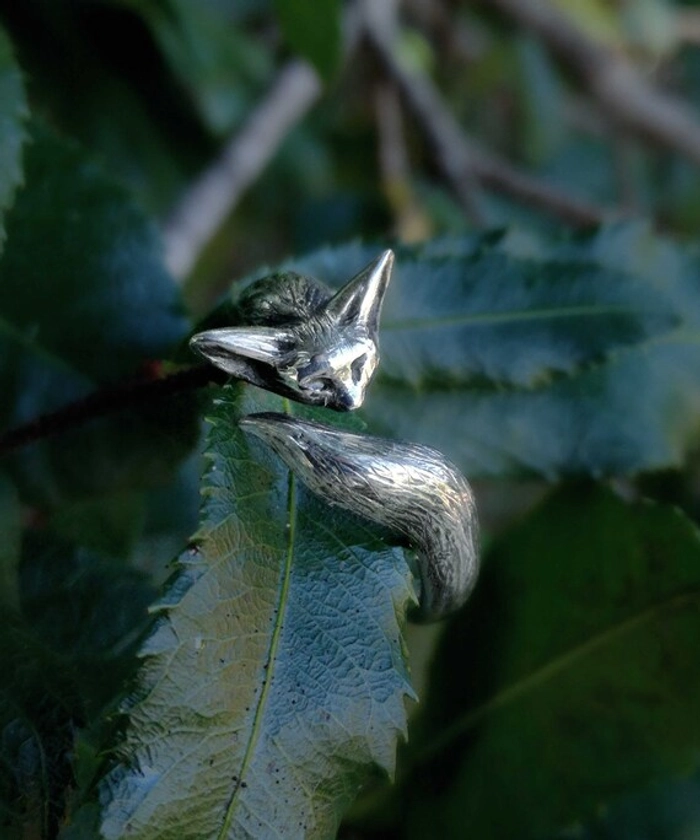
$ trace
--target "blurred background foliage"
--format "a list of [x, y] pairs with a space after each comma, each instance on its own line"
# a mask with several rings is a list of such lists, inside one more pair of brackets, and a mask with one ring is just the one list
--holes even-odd
[[[359, 239], [408, 245], [451, 237], [414, 269], [416, 281], [428, 260], [485, 258], [476, 274], [482, 293], [502, 260], [539, 259], [555, 288], [557, 265], [569, 259], [636, 271], [684, 290], [669, 311], [648, 296], [645, 330], [697, 311], [697, 231], [700, 224], [700, 5], [686, 0], [275, 0], [0, 0], [0, 20], [13, 46], [0, 49], [0, 103], [9, 124], [0, 153], [0, 209], [8, 211], [1, 275], [3, 430], [168, 357], [236, 279], [312, 250]], [[684, 573], [664, 586], [689, 586], [700, 558], [692, 525], [638, 501], [642, 496], [680, 508], [692, 523], [700, 516], [696, 362], [670, 356], [668, 368], [688, 366], [676, 404], [684, 429], [661, 456], [625, 461], [630, 452], [602, 448], [601, 459], [540, 456], [519, 482], [502, 480], [512, 465], [483, 456], [485, 479], [477, 484], [487, 545], [494, 542], [480, 607], [460, 617], [430, 666], [440, 627], [409, 631], [414, 681], [427, 702], [397, 787], [371, 789], [357, 804], [341, 834], [346, 837], [484, 837], [700, 838], [698, 758], [696, 626], [663, 629], [681, 644], [676, 662], [666, 649], [635, 689], [657, 710], [627, 729], [615, 727], [618, 695], [608, 682], [614, 663], [551, 693], [557, 710], [579, 698], [572, 715], [549, 720], [541, 708], [528, 710], [538, 725], [511, 756], [508, 741], [528, 726], [505, 716], [493, 733], [433, 755], [432, 739], [456, 712], [553, 647], [561, 624], [585, 637], [586, 599], [604, 590], [648, 609], [657, 553], [677, 555]], [[78, 465], [70, 444], [47, 441], [5, 460], [0, 477], [0, 577], [8, 619], [3, 640], [2, 819], [10, 837], [94, 837], [94, 813], [78, 807], [100, 771], [103, 747], [120, 723], [104, 713], [134, 669], [134, 652], [168, 562], [195, 530], [197, 518], [199, 402], [179, 396], [127, 419], [98, 418], [81, 431]], [[562, 558], [570, 559], [572, 580], [590, 562], [619, 569], [625, 597], [602, 575], [601, 588], [569, 594], [570, 615], [556, 611], [561, 590], [539, 585]], [[539, 248], [538, 242], [609, 222], [627, 233], [586, 241], [582, 255]], [[645, 730], [665, 747], [658, 766], [636, 773], [635, 758], [605, 738], [637, 741]], [[520, 622], [534, 630], [498, 666], [490, 661], [491, 637]], [[572, 473], [585, 481], [607, 475], [612, 487], [566, 486], [522, 522], [549, 488], [542, 479]], [[652, 392], [644, 367], [621, 404], [636, 406], [625, 420], [632, 427]], [[42, 343], [20, 359], [9, 335], [40, 323]], [[597, 784], [623, 752], [630, 765], [608, 782], [617, 795], [602, 802]], [[488, 588], [511, 594], [527, 621], [504, 606], [495, 623]], [[69, 220], [81, 213], [78, 238], [59, 225], [31, 229], [30, 218]], [[635, 674], [644, 640], [632, 636], [618, 654]], [[483, 231], [508, 227], [528, 231], [534, 238], [481, 239]], [[384, 392], [370, 421], [397, 429]], [[161, 266], [157, 228], [163, 236], [165, 262], [181, 289], [182, 301]], [[450, 407], [475, 408], [460, 394], [458, 361]], [[582, 713], [602, 722], [600, 741], [590, 741]], [[603, 297], [618, 277], [604, 273], [590, 281]], [[89, 323], [87, 345], [72, 340], [70, 324]], [[653, 693], [672, 674], [671, 705]], [[524, 273], [519, 281], [527, 291], [543, 276]], [[334, 273], [358, 257], [349, 245]], [[96, 292], [76, 306], [75, 288]], [[141, 299], [140, 274], [150, 277], [149, 293]], [[430, 415], [421, 428], [428, 438], [436, 420]], [[581, 556], [566, 547], [585, 538]]]

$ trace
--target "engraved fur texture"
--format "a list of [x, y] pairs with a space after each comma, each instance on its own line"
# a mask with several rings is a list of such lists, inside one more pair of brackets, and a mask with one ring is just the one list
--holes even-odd
[[246, 291], [239, 302], [239, 310], [244, 326], [207, 330], [192, 337], [190, 345], [212, 363], [238, 378], [303, 403], [324, 406], [340, 411], [354, 410], [362, 404], [366, 389], [379, 363], [378, 332], [381, 309], [394, 263], [393, 251], [387, 250], [334, 294], [322, 284], [311, 278], [292, 272], [279, 273], [258, 281]]
[[264, 440], [308, 487], [326, 501], [402, 533], [417, 551], [421, 581], [420, 618], [426, 621], [437, 620], [456, 610], [466, 601], [474, 586], [478, 573], [478, 527], [474, 498], [466, 479], [439, 451], [426, 446], [351, 433], [281, 414], [261, 413], [241, 419], [241, 427]]

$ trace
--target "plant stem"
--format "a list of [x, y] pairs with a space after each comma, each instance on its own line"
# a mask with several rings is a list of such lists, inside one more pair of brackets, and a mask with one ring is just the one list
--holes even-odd
[[42, 415], [26, 424], [7, 431], [0, 436], [0, 458], [7, 456], [12, 452], [35, 442], [72, 429], [96, 418], [115, 413], [179, 393], [201, 388], [211, 383], [223, 384], [230, 377], [210, 365], [198, 365], [163, 377], [128, 381], [94, 392], [83, 399], [69, 404], [55, 411]]

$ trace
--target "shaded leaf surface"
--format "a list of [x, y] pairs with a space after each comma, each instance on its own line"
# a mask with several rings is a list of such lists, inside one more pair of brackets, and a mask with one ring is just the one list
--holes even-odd
[[155, 231], [120, 189], [76, 146], [55, 137], [46, 130], [36, 128], [34, 141], [27, 151], [25, 187], [19, 195], [8, 222], [9, 241], [2, 261], [3, 317], [33, 346], [92, 380], [107, 381], [133, 372], [144, 358], [162, 358], [182, 336], [187, 324], [174, 286], [163, 265]]
[[17, 575], [21, 551], [21, 511], [15, 487], [6, 475], [0, 470], [0, 604], [5, 612], [12, 612], [17, 610], [19, 603], [19, 597]]
[[282, 409], [282, 399], [262, 394], [238, 407], [234, 390], [226, 388], [212, 412], [208, 448], [211, 465], [205, 478], [203, 520], [193, 548], [181, 557], [179, 569], [160, 608], [161, 616], [144, 648], [139, 687], [128, 709], [129, 721], [124, 748], [130, 761], [113, 772], [103, 786], [105, 837], [166, 838], [283, 836], [324, 838], [333, 836], [342, 814], [373, 765], [392, 771], [397, 735], [405, 730], [404, 695], [411, 692], [402, 656], [401, 617], [412, 594], [408, 569], [399, 550], [386, 547], [367, 526], [328, 508], [309, 496], [273, 455], [254, 439], [246, 439], [234, 423], [240, 412]]
[[[397, 272], [388, 293], [382, 319], [380, 371], [363, 410], [374, 431], [427, 443], [443, 450], [470, 475], [537, 473], [552, 478], [561, 474], [622, 474], [677, 464], [695, 436], [700, 418], [700, 303], [697, 280], [698, 256], [650, 234], [643, 226], [633, 224], [601, 229], [597, 234], [551, 241], [515, 232], [439, 240], [417, 248], [399, 248]], [[289, 265], [338, 286], [376, 255], [378, 248], [356, 245], [316, 253]]]
[[[119, 7], [130, 5], [116, 0], [98, 4], [57, 4], [39, 0], [31, 3], [4, 3], [0, 15], [11, 37], [24, 70], [33, 107], [65, 136], [75, 138], [106, 162], [106, 167], [137, 194], [141, 204], [153, 212], [166, 212], [189, 179], [213, 151], [183, 91], [165, 65], [138, 15]], [[137, 2], [138, 7], [165, 5]]]
[[4, 30], [0, 29], [0, 253], [6, 236], [2, 224], [4, 213], [11, 205], [15, 191], [22, 179], [21, 157], [25, 134], [23, 123], [27, 113], [27, 104], [20, 71], [14, 59], [11, 44]]
[[605, 489], [567, 489], [551, 497], [532, 517], [498, 544], [485, 562], [484, 574], [472, 602], [445, 634], [436, 665], [422, 735], [440, 745], [414, 764], [407, 801], [415, 803], [405, 817], [408, 837], [463, 837], [467, 826], [476, 837], [540, 837], [591, 816], [601, 805], [645, 783], [690, 771], [697, 759], [700, 735], [697, 711], [700, 689], [694, 642], [700, 631], [700, 542], [695, 527], [677, 511], [648, 503], [629, 506]]
[[[0, 406], [0, 425], [6, 428], [20, 425], [87, 395], [100, 386], [125, 377], [137, 377], [144, 362], [165, 357], [184, 334], [188, 325], [179, 303], [177, 290], [163, 268], [155, 233], [123, 193], [78, 148], [54, 137], [47, 130], [37, 129], [26, 156], [26, 181], [7, 220], [8, 242], [0, 264], [0, 280], [3, 292], [0, 304], [0, 382], [4, 397]], [[160, 479], [192, 444], [198, 432], [191, 399], [176, 398], [94, 422], [57, 439], [39, 443], [13, 462], [13, 473], [27, 495], [50, 505], [64, 494], [78, 496], [104, 489], [120, 489]]]
[[145, 4], [128, 0], [119, 0], [142, 16], [152, 31], [165, 58], [193, 101], [207, 127], [220, 134], [231, 131], [242, 119], [255, 98], [252, 89], [267, 81], [272, 69], [270, 59], [261, 45], [246, 37], [232, 25], [239, 3], [203, 3], [190, 0], [169, 0], [162, 4]]
[[54, 837], [65, 816], [74, 781], [72, 763], [76, 733], [81, 727], [108, 726], [101, 717], [106, 703], [110, 702], [134, 668], [134, 649], [146, 626], [147, 606], [154, 598], [154, 589], [140, 573], [67, 542], [58, 540], [44, 530], [36, 530], [24, 535], [17, 583], [21, 610], [11, 613], [6, 610], [0, 630], [0, 667], [4, 676], [0, 688], [0, 832], [3, 838]]

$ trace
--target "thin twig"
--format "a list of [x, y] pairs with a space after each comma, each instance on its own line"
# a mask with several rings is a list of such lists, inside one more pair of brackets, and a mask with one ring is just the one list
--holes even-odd
[[321, 94], [321, 81], [311, 66], [304, 62], [295, 60], [286, 65], [281, 71], [264, 100], [257, 106], [241, 129], [228, 143], [219, 157], [188, 189], [173, 212], [164, 230], [166, 263], [177, 278], [183, 278], [189, 273], [203, 249], [220, 228], [243, 194], [274, 156], [292, 127], [301, 120]]
[[380, 79], [375, 83], [374, 90], [375, 120], [377, 126], [379, 169], [383, 192], [394, 216], [394, 235], [402, 242], [416, 242], [425, 240], [431, 234], [431, 222], [417, 200], [412, 186], [410, 166], [403, 121], [402, 106], [398, 90], [392, 80]]
[[461, 129], [448, 109], [439, 102], [440, 107], [435, 107], [437, 91], [433, 89], [432, 84], [426, 77], [405, 70], [396, 58], [392, 43], [374, 23], [368, 14], [365, 19], [365, 30], [370, 43], [383, 63], [388, 74], [396, 83], [410, 108], [418, 118], [426, 136], [433, 147], [435, 158], [460, 205], [469, 219], [478, 226], [483, 226], [486, 221], [472, 159], [471, 150], [462, 142]]
[[434, 148], [437, 161], [445, 178], [457, 196], [470, 205], [474, 202], [475, 182], [494, 190], [504, 192], [528, 205], [535, 206], [574, 226], [590, 226], [599, 223], [613, 213], [589, 202], [575, 198], [519, 170], [507, 161], [480, 148], [466, 133], [453, 116], [435, 85], [424, 75], [406, 69], [398, 59], [391, 45], [368, 26], [367, 31], [369, 40], [390, 75], [396, 82], [407, 104]]
[[199, 365], [159, 378], [124, 382], [95, 392], [56, 411], [43, 415], [28, 423], [10, 430], [0, 435], [0, 458], [7, 456], [12, 452], [35, 442], [80, 426], [93, 419], [116, 413], [141, 405], [151, 404], [156, 400], [203, 387], [211, 383], [223, 384], [229, 378], [210, 365]]
[[679, 8], [674, 11], [675, 19], [675, 36], [681, 42], [687, 43], [695, 46], [700, 45], [700, 11], [696, 8]]
[[611, 121], [658, 144], [672, 149], [686, 156], [695, 163], [700, 164], [700, 121], [684, 102], [658, 89], [643, 77], [630, 61], [609, 47], [594, 40], [576, 27], [550, 3], [539, 0], [483, 0], [535, 33], [565, 62], [576, 71]]

